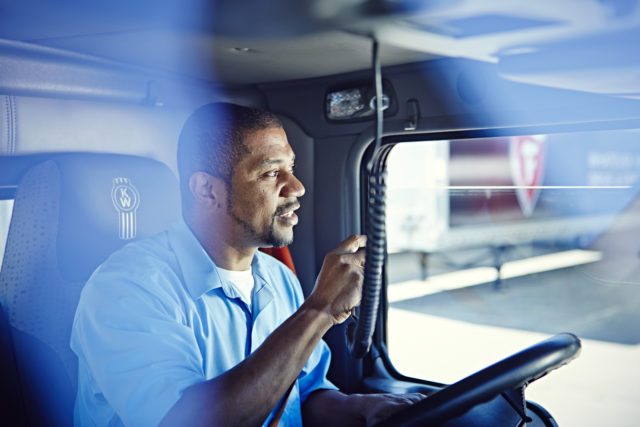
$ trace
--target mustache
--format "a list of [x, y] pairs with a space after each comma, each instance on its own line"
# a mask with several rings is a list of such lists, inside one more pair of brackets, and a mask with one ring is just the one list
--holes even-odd
[[281, 215], [283, 213], [293, 209], [297, 209], [300, 207], [300, 203], [296, 200], [294, 200], [278, 207], [275, 212], [274, 215], [275, 216]]

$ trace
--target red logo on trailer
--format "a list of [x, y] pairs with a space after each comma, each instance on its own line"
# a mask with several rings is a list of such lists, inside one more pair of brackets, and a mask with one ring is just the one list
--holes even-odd
[[525, 216], [529, 217], [533, 212], [539, 196], [544, 175], [545, 157], [545, 147], [544, 142], [546, 137], [542, 135], [531, 135], [529, 136], [521, 136], [511, 137], [509, 150], [511, 174], [513, 182], [516, 187], [516, 193], [519, 204]]

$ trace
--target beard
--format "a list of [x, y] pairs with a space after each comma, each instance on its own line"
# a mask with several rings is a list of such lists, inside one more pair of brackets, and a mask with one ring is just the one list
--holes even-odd
[[298, 206], [298, 201], [293, 201], [278, 207], [273, 214], [268, 228], [261, 232], [247, 221], [241, 218], [233, 210], [232, 205], [228, 204], [228, 212], [232, 219], [243, 227], [250, 239], [256, 242], [259, 247], [276, 247], [278, 248], [286, 246], [293, 242], [293, 236], [292, 227], [286, 227], [287, 229], [277, 229], [277, 223], [279, 215], [294, 207]]
[[277, 234], [275, 227], [275, 221], [278, 220], [274, 217], [270, 225], [268, 232], [263, 236], [265, 239], [264, 243], [266, 243], [265, 247], [274, 247], [278, 248], [282, 247], [287, 246], [293, 242], [293, 235], [292, 231], [289, 235], [283, 235], [283, 233]]

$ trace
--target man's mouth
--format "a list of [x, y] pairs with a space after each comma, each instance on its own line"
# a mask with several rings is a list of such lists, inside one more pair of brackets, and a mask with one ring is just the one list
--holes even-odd
[[294, 212], [300, 207], [300, 203], [294, 202], [296, 203], [290, 203], [280, 207], [276, 211], [276, 215], [279, 220], [287, 225], [296, 225], [298, 221], [298, 217]]

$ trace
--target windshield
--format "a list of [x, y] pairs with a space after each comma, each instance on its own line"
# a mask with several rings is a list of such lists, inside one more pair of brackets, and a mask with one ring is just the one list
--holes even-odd
[[387, 228], [388, 236], [387, 292], [389, 305], [387, 331], [389, 356], [396, 369], [404, 375], [448, 383], [454, 382], [527, 346], [558, 332], [573, 332], [583, 340], [583, 352], [575, 362], [529, 387], [526, 398], [543, 403], [561, 425], [597, 426], [610, 424], [614, 413], [621, 426], [633, 419], [640, 380], [635, 364], [640, 358], [640, 245], [640, 203], [638, 199], [640, 171], [640, 131], [626, 130], [400, 143], [394, 147], [388, 158]]

